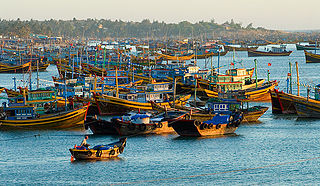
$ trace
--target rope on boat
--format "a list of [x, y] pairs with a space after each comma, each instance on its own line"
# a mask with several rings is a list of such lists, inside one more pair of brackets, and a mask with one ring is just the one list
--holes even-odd
[[220, 172], [210, 173], [206, 173], [202, 174], [185, 176], [168, 178], [158, 179], [149, 180], [145, 180], [129, 182], [122, 182], [110, 184], [111, 185], [117, 185], [134, 184], [145, 183], [156, 182], [172, 180], [184, 179], [191, 178], [201, 177], [215, 175], [226, 174], [231, 173], [248, 171], [252, 170], [261, 169], [272, 167], [276, 167], [277, 166], [293, 164], [298, 163], [310, 161], [318, 159], [320, 159], [320, 157], [313, 157], [315, 158], [303, 159], [295, 161], [281, 163], [268, 165], [264, 166], [249, 168], [234, 170]]
[[40, 137], [40, 134], [37, 134], [29, 136], [24, 136], [16, 138], [3, 139], [1, 140], [0, 141], [8, 141], [21, 139], [30, 138], [36, 137], [35, 138], [38, 136]]

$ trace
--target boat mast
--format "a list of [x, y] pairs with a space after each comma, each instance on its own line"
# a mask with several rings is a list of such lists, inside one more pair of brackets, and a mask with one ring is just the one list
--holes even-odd
[[197, 104], [196, 106], [196, 100], [197, 86], [197, 80], [195, 77], [195, 86], [194, 99], [194, 105], [196, 108]]
[[255, 77], [256, 85], [256, 89], [258, 87], [258, 83], [256, 82], [258, 82], [257, 73], [257, 59], [254, 59], [255, 65]]
[[174, 87], [173, 98], [173, 107], [175, 108], [176, 92], [176, 76], [174, 76], [174, 85], [173, 89]]
[[16, 86], [16, 77], [11, 78], [14, 80], [14, 89], [16, 92], [17, 87]]
[[299, 78], [298, 63], [297, 60], [295, 63], [296, 65], [297, 81], [297, 94], [299, 97], [300, 93], [300, 89]]
[[[103, 60], [104, 65], [103, 63], [103, 68], [102, 72], [105, 70], [106, 66], [106, 46], [104, 46], [104, 62]], [[106, 74], [107, 76], [107, 72], [108, 72], [106, 69]]]
[[32, 60], [33, 46], [31, 46], [31, 57], [29, 69], [29, 89], [32, 90], [32, 81], [31, 83], [32, 79]]
[[290, 75], [289, 80], [290, 88], [290, 92], [288, 93], [292, 94], [292, 65], [290, 61], [289, 63], [289, 67]]
[[118, 73], [117, 68], [118, 67], [115, 67], [115, 71], [116, 85], [116, 97], [119, 98], [119, 94], [118, 81], [118, 76], [117, 71]]
[[66, 78], [66, 71], [65, 69], [64, 78], [64, 87], [65, 91], [64, 89], [65, 95], [65, 111], [67, 111], [67, 91]]
[[39, 60], [37, 60], [37, 89], [39, 89]]
[[219, 46], [218, 53], [218, 66], [217, 71], [218, 69], [218, 73], [219, 75], [220, 68], [220, 64], [219, 66], [220, 60], [220, 48]]

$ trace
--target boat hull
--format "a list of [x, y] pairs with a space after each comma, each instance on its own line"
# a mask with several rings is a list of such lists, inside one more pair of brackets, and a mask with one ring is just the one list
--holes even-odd
[[[153, 110], [151, 102], [142, 102], [130, 101], [123, 99], [105, 95], [96, 95], [95, 98], [96, 103], [98, 107], [99, 113], [102, 115], [104, 115], [112, 113], [122, 113], [133, 110]], [[191, 96], [192, 95], [187, 95], [185, 96], [180, 98], [175, 101], [176, 104], [186, 104], [186, 102]], [[161, 106], [166, 106], [169, 108], [173, 101], [169, 102], [165, 102], [157, 103]]]
[[220, 52], [220, 54], [218, 53], [213, 52], [211, 53], [196, 55], [197, 60], [198, 59], [204, 59], [214, 56], [220, 56], [218, 55], [223, 56], [224, 56], [229, 52], [227, 51], [223, 51], [225, 52]]
[[290, 94], [282, 92], [279, 92], [279, 91], [275, 89], [270, 91], [271, 101], [272, 99], [272, 113], [275, 114], [297, 114], [296, 107], [295, 109], [294, 103], [294, 99], [300, 99], [300, 97]]
[[163, 121], [158, 123], [140, 124], [136, 124], [129, 121], [128, 122], [119, 120], [120, 119], [109, 121], [104, 120], [90, 119], [88, 117], [88, 121], [86, 121], [86, 124], [94, 134], [109, 135], [117, 135], [124, 136], [133, 135], [154, 134], [174, 133], [174, 132], [173, 128], [169, 126], [169, 122], [167, 121]]
[[40, 118], [24, 120], [0, 120], [1, 128], [3, 127], [8, 128], [20, 128], [41, 129], [64, 129], [69, 128], [84, 127], [84, 122], [86, 115], [87, 110], [87, 106], [84, 107], [76, 110], [75, 110], [67, 112], [51, 115], [40, 116]]
[[298, 117], [305, 118], [320, 118], [320, 101], [317, 101], [317, 103], [313, 103], [306, 100], [304, 101], [294, 102], [295, 107], [298, 115]]
[[248, 50], [248, 57], [252, 57], [267, 56], [289, 56], [292, 52], [292, 51], [277, 53], [272, 52], [268, 52], [258, 51]]
[[193, 137], [208, 136], [222, 135], [231, 134], [235, 132], [238, 127], [238, 125], [232, 125], [225, 123], [226, 124], [211, 125], [211, 124], [206, 127], [203, 126], [207, 125], [197, 120], [177, 120], [176, 122], [172, 123], [172, 126], [175, 131], [181, 136]]
[[93, 149], [85, 149], [83, 150], [75, 148], [69, 150], [72, 156], [77, 160], [97, 160], [113, 158], [117, 157], [119, 154], [123, 153], [124, 149], [126, 145], [126, 138], [122, 138], [124, 139], [120, 139], [120, 141], [112, 144], [106, 145], [111, 147], [109, 148], [111, 149], [103, 150], [101, 148]]
[[306, 63], [320, 63], [320, 54], [315, 54], [305, 51], [304, 50], [305, 55]]
[[275, 86], [279, 85], [278, 84], [277, 82], [271, 82], [266, 84], [265, 84], [257, 88], [251, 88], [244, 90], [233, 91], [233, 92], [222, 94], [219, 95], [219, 94], [218, 90], [214, 91], [208, 90], [209, 89], [204, 89], [205, 93], [206, 93], [207, 97], [212, 98], [217, 98], [220, 96], [226, 96], [227, 98], [231, 95], [232, 96], [236, 99], [238, 99], [238, 97], [242, 97], [242, 95], [245, 95], [247, 98], [244, 100], [241, 101], [263, 102], [270, 102], [271, 100], [271, 98], [269, 92], [270, 90], [274, 90]]

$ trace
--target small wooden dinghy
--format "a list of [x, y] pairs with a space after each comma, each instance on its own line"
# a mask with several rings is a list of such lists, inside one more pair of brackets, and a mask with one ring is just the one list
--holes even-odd
[[88, 148], [81, 146], [76, 146], [72, 149], [69, 149], [70, 152], [73, 157], [77, 160], [95, 160], [111, 158], [117, 157], [119, 154], [123, 153], [126, 143], [127, 138], [121, 138], [118, 142], [110, 143], [112, 144], [103, 145], [99, 145], [95, 146], [91, 149], [92, 148]]

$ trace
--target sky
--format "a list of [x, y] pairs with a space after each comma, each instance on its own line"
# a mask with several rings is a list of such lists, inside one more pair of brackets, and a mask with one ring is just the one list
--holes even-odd
[[175, 23], [183, 21], [188, 21], [193, 23], [201, 21], [209, 21], [213, 19], [218, 23], [221, 24], [232, 19], [236, 22], [241, 23], [245, 26], [252, 22], [254, 27], [263, 27], [268, 29], [285, 30], [301, 30], [320, 29], [319, 12], [318, 7], [320, 7], [320, 0], [160, 0], [156, 1], [152, 0], [0, 0], [0, 19], [15, 20], [19, 18], [22, 20], [36, 19], [34, 20], [56, 19], [69, 20], [74, 18], [79, 19], [85, 19], [89, 18], [118, 20], [129, 21], [140, 21], [144, 19], [163, 21], [169, 23]]

